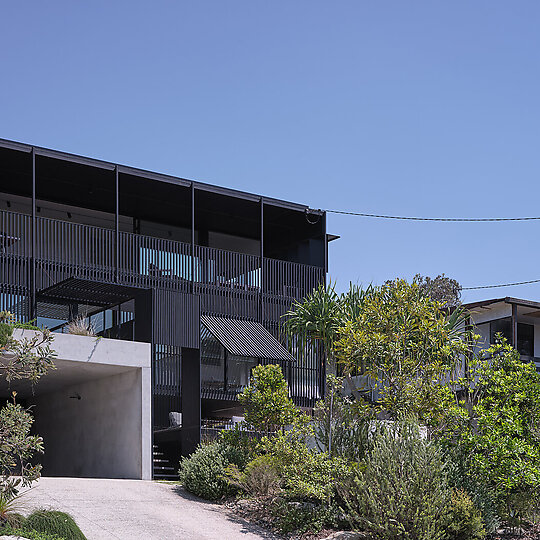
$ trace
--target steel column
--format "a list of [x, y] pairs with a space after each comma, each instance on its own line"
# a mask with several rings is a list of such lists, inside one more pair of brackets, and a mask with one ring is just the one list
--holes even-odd
[[517, 306], [516, 304], [512, 304], [512, 314], [511, 318], [512, 324], [512, 345], [516, 350], [517, 348], [517, 337], [518, 339], [517, 332]]
[[194, 275], [195, 271], [195, 187], [193, 181], [191, 184], [191, 292], [194, 293], [194, 289], [195, 277]]
[[35, 153], [35, 147], [32, 147], [31, 151], [32, 173], [32, 217], [31, 234], [32, 238], [31, 245], [31, 263], [30, 286], [30, 300], [29, 319], [32, 320], [36, 318], [37, 305], [36, 304], [36, 236], [37, 232], [36, 221], [37, 218], [36, 213], [36, 176]]
[[260, 299], [259, 304], [259, 321], [262, 323], [264, 319], [264, 284], [265, 280], [264, 269], [264, 199], [262, 196], [260, 199], [260, 284], [259, 295]]
[[115, 282], [118, 283], [119, 281], [119, 273], [120, 251], [120, 242], [119, 219], [119, 182], [118, 165], [115, 165], [114, 172], [115, 170]]
[[324, 261], [325, 269], [325, 283], [326, 281], [326, 273], [327, 275], [329, 269], [328, 266], [328, 249], [327, 228], [327, 214], [328, 213], [324, 212], [323, 217], [323, 227], [324, 243], [325, 263]]

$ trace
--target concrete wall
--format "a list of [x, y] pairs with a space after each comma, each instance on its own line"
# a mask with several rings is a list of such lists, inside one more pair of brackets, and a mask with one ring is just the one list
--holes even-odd
[[[152, 475], [151, 376], [150, 344], [82, 336], [57, 334], [52, 345], [57, 354], [56, 370], [51, 371], [36, 384], [35, 395], [26, 396], [35, 416], [34, 431], [44, 438], [45, 454], [40, 458], [45, 476], [67, 476], [150, 479]], [[26, 330], [23, 335], [31, 337]]]
[[45, 453], [40, 460], [43, 466], [43, 476], [69, 476], [119, 478], [150, 478], [149, 471], [143, 467], [145, 455], [142, 420], [142, 406], [143, 398], [141, 390], [142, 369], [132, 369], [123, 373], [68, 386], [50, 393], [37, 396], [32, 400], [34, 405], [35, 429], [44, 439]]

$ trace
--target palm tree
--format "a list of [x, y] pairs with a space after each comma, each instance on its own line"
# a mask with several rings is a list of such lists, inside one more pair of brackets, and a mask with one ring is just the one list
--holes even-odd
[[[295, 343], [300, 354], [304, 353], [308, 347], [318, 342], [322, 344], [327, 370], [331, 373], [335, 373], [336, 367], [334, 352], [334, 346], [339, 336], [340, 329], [347, 320], [354, 320], [358, 314], [364, 300], [374, 290], [371, 285], [365, 290], [355, 285], [351, 284], [348, 292], [339, 295], [335, 290], [335, 286], [331, 283], [327, 286], [321, 284], [301, 301], [295, 301], [288, 312], [284, 314], [284, 329], [290, 343]], [[349, 373], [345, 371], [344, 375], [356, 399], [362, 399]]]

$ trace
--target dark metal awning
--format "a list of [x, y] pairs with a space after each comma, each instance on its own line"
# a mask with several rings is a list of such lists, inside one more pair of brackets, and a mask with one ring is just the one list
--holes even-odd
[[117, 284], [100, 282], [71, 277], [55, 284], [45, 289], [38, 291], [37, 296], [38, 300], [54, 301], [73, 302], [106, 307], [118, 304], [132, 299], [141, 289]]
[[285, 348], [261, 323], [252, 321], [232, 319], [230, 318], [201, 315], [201, 322], [215, 337], [225, 348], [230, 354], [236, 356], [250, 357], [280, 361], [294, 361], [295, 359]]

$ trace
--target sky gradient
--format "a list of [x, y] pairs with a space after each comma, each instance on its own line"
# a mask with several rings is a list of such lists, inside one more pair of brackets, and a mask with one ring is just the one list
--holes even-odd
[[[536, 1], [372, 2], [357, 0], [335, 2], [310, 0], [287, 2], [240, 1], [83, 2], [54, 0], [4, 3], [0, 20], [0, 137], [57, 149], [325, 208], [387, 214], [458, 217], [540, 216], [540, 68], [540, 4]], [[350, 281], [365, 285], [396, 277], [411, 278], [416, 272], [433, 276], [443, 272], [467, 286], [540, 279], [539, 222], [470, 224], [400, 222], [330, 215], [328, 231], [342, 236], [330, 245], [330, 276], [342, 290]], [[466, 301], [510, 295], [540, 301], [540, 284], [464, 293]]]

